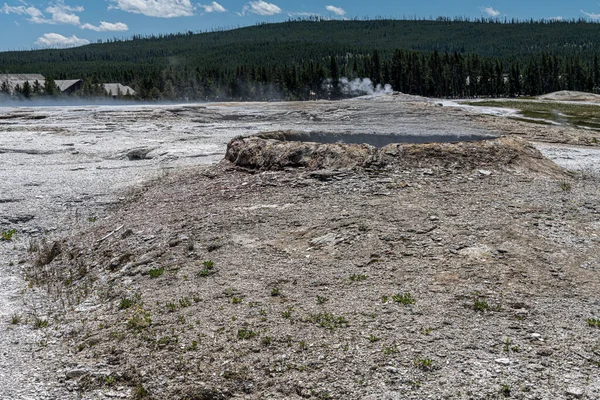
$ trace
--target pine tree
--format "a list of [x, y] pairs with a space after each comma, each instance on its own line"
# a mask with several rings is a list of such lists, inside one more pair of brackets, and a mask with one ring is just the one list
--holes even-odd
[[59, 92], [59, 90], [53, 78], [51, 77], [46, 77], [44, 84], [44, 92], [46, 96], [56, 96]]

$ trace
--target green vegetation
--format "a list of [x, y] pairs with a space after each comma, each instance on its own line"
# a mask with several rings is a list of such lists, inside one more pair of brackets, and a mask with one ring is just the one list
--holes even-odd
[[257, 333], [251, 330], [249, 330], [245, 328], [241, 328], [240, 330], [239, 328], [237, 335], [238, 339], [243, 340], [251, 339], [257, 336]]
[[3, 231], [0, 235], [0, 241], [11, 241], [16, 233], [16, 231], [15, 229], [11, 229], [13, 230]]
[[120, 300], [119, 307], [118, 305], [119, 310], [123, 310], [127, 309], [131, 307], [135, 304], [135, 301], [133, 299], [127, 298], [123, 298]]
[[559, 185], [560, 189], [565, 192], [570, 192], [572, 188], [572, 187], [571, 183], [565, 180], [564, 180], [559, 183]]
[[35, 316], [34, 319], [34, 323], [33, 325], [35, 329], [39, 329], [48, 327], [48, 322], [46, 319], [42, 319], [37, 316]]
[[434, 368], [433, 364], [433, 360], [426, 358], [423, 359], [421, 358], [414, 360], [414, 365], [418, 368], [425, 371], [432, 371]]
[[269, 336], [265, 336], [261, 341], [262, 345], [265, 345], [263, 346], [268, 347], [272, 342], [272, 338]]
[[21, 315], [17, 314], [13, 314], [11, 317], [11, 323], [12, 325], [16, 325], [20, 323], [21, 323], [22, 317]]
[[214, 267], [214, 263], [212, 260], [208, 260], [203, 262], [203, 267], [200, 272], [199, 275], [202, 277], [207, 277], [215, 273]]
[[326, 313], [310, 314], [304, 321], [307, 322], [318, 324], [320, 327], [328, 329], [333, 331], [336, 328], [348, 327], [349, 323], [344, 316], [337, 316], [333, 314], [325, 312]]
[[153, 269], [152, 269], [148, 271], [148, 275], [152, 278], [157, 278], [161, 276], [165, 271], [164, 267], [159, 267], [161, 268]]
[[600, 328], [600, 319], [588, 318], [587, 320], [588, 326], [592, 327], [596, 327]]
[[490, 312], [491, 308], [486, 301], [476, 296], [473, 300], [473, 309], [476, 311], [484, 312], [489, 310]]
[[383, 352], [386, 355], [396, 354], [399, 353], [399, 349], [397, 344], [395, 343], [390, 346], [384, 347]]
[[514, 101], [505, 100], [501, 101], [485, 101], [469, 102], [465, 104], [476, 106], [509, 108], [518, 110], [524, 118], [516, 117], [519, 120], [544, 124], [550, 124], [555, 123], [563, 125], [569, 125], [578, 126], [600, 130], [600, 125], [599, 106], [591, 104], [581, 104], [550, 102], [534, 100], [516, 100]]
[[183, 299], [179, 299], [179, 306], [182, 308], [188, 307], [192, 305], [192, 302], [187, 298], [181, 298]]
[[378, 341], [382, 339], [372, 334], [368, 337], [369, 342], [373, 343]]
[[367, 279], [367, 276], [363, 274], [354, 274], [349, 277], [350, 281], [354, 283], [355, 282], [359, 282], [363, 281]]
[[402, 294], [398, 293], [398, 294], [392, 296], [392, 300], [395, 302], [405, 305], [411, 305], [416, 303], [416, 299], [413, 298], [410, 293], [406, 293]]
[[138, 400], [140, 400], [148, 397], [149, 396], [149, 392], [140, 384], [138, 384], [133, 394], [133, 399]]
[[151, 325], [152, 321], [150, 317], [149, 313], [142, 310], [137, 310], [127, 321], [127, 327], [130, 329], [139, 331], [146, 328]]
[[[466, 18], [439, 18], [435, 20], [411, 20], [331, 21], [313, 17], [307, 19], [196, 34], [192, 32], [142, 37], [135, 36], [129, 40], [113, 40], [70, 49], [4, 52], [0, 57], [0, 71], [11, 73], [41, 73], [48, 78], [45, 85], [29, 84], [20, 88], [18, 97], [56, 96], [57, 90], [53, 79], [84, 79], [83, 86], [75, 96], [103, 95], [102, 82], [120, 82], [133, 87], [137, 97], [144, 99], [193, 100], [310, 99], [312, 92], [321, 98], [347, 96], [336, 84], [341, 77], [371, 79], [374, 84], [390, 83], [394, 89], [406, 93], [439, 97], [509, 97], [540, 94], [560, 90], [599, 91], [600, 77], [598, 24], [581, 20], [562, 21], [470, 20]], [[7, 89], [0, 85], [0, 95], [7, 95]], [[331, 79], [332, 86], [322, 85], [326, 79]]]

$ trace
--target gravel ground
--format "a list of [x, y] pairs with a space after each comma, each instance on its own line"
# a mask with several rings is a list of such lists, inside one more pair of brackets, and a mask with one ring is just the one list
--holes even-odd
[[[401, 96], [335, 102], [0, 109], [0, 231], [17, 230], [14, 240], [0, 242], [0, 349], [0, 399], [132, 397], [142, 386], [157, 398], [185, 398], [183, 391], [199, 388], [175, 383], [188, 375], [171, 367], [176, 360], [162, 357], [174, 353], [197, 363], [187, 371], [205, 379], [207, 393], [253, 397], [360, 396], [477, 398], [495, 396], [505, 383], [526, 398], [575, 397], [598, 398], [598, 371], [592, 363], [599, 331], [585, 326], [586, 318], [598, 314], [598, 300], [591, 288], [597, 280], [595, 201], [598, 187], [591, 172], [585, 181], [519, 176], [501, 170], [489, 176], [468, 170], [429, 174], [421, 170], [396, 171], [378, 178], [366, 171], [323, 181], [294, 172], [252, 175], [220, 168], [201, 174], [189, 167], [220, 161], [229, 138], [268, 130], [295, 129], [337, 132], [413, 134], [455, 132], [467, 134], [511, 133], [547, 143], [538, 147], [557, 162], [589, 172], [598, 155], [592, 148], [570, 148], [549, 143], [586, 144], [593, 134], [560, 127], [537, 128], [525, 124]], [[137, 266], [132, 274], [120, 277], [101, 303], [97, 291], [88, 303], [67, 290], [37, 286], [31, 291], [21, 275], [31, 244], [83, 231], [81, 243], [71, 238], [69, 246], [93, 249], [95, 241], [123, 225], [121, 230], [99, 245], [110, 250], [121, 234], [132, 231], [132, 260], [182, 239], [172, 247], [188, 261], [180, 270], [161, 258]], [[173, 319], [182, 315], [191, 326], [176, 343], [159, 343], [150, 349], [139, 334], [127, 335], [122, 346], [131, 358], [118, 352], [111, 357], [111, 339], [99, 334], [100, 321], [117, 322], [133, 309], [118, 310], [121, 297], [138, 299], [165, 323], [156, 328], [156, 341], [172, 335]], [[323, 311], [348, 318], [349, 328], [324, 330], [309, 315], [321, 313], [316, 295], [326, 298]], [[450, 224], [447, 230], [419, 235], [416, 222], [435, 216]], [[209, 258], [217, 264], [216, 285], [208, 285], [193, 274]], [[376, 299], [409, 290], [418, 302], [408, 307]], [[237, 338], [244, 321], [260, 326], [260, 334], [247, 342]], [[497, 310], [478, 313], [469, 308], [475, 291]], [[147, 270], [165, 261], [166, 277], [148, 282]], [[172, 197], [194, 213], [171, 216]], [[85, 255], [93, 274], [107, 254]], [[274, 350], [264, 350], [261, 343], [273, 328]], [[436, 368], [414, 367], [418, 359], [433, 361]], [[404, 247], [416, 240], [404, 256], [390, 247]], [[165, 186], [147, 189], [147, 182], [159, 179]], [[349, 283], [351, 275], [368, 277], [364, 282]], [[199, 350], [191, 358], [189, 349], [195, 339]], [[331, 231], [345, 240], [330, 244]], [[242, 359], [257, 357], [256, 369]], [[282, 289], [284, 296], [270, 296], [272, 289]], [[479, 337], [469, 336], [465, 330], [473, 326]], [[516, 344], [505, 353], [506, 337]], [[185, 297], [193, 303], [187, 308], [178, 303]], [[175, 311], [163, 313], [171, 301]], [[500, 267], [500, 278], [489, 270]], [[288, 310], [292, 318], [280, 317]], [[552, 262], [554, 270], [543, 270]]]

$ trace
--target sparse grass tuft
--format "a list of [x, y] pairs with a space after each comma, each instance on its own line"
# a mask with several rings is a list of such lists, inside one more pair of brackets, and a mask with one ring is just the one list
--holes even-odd
[[588, 318], [587, 320], [588, 326], [593, 327], [599, 327], [600, 329], [600, 319], [598, 319]]
[[239, 328], [237, 335], [238, 339], [243, 340], [251, 339], [257, 336], [257, 334], [256, 332], [245, 328], [241, 328], [240, 330]]
[[473, 306], [473, 310], [483, 312], [491, 310], [491, 308], [488, 303], [484, 300], [479, 298], [480, 297], [476, 297], [472, 300], [474, 300]]
[[424, 371], [432, 371], [434, 367], [433, 364], [433, 360], [426, 358], [422, 359], [420, 358], [418, 359], [417, 359], [413, 362], [416, 367]]
[[381, 340], [382, 339], [378, 337], [373, 334], [371, 334], [368, 339], [370, 341], [368, 342], [374, 343]]
[[0, 234], [0, 241], [11, 241], [16, 233], [16, 230], [14, 229], [10, 229], [12, 230], [4, 231]]
[[203, 267], [199, 274], [200, 274], [201, 277], [207, 277], [215, 273], [214, 268], [214, 262], [211, 260], [207, 260], [203, 262]]
[[136, 400], [140, 400], [149, 397], [149, 392], [140, 384], [138, 384], [134, 392], [133, 397]]
[[511, 395], [511, 389], [510, 385], [506, 384], [503, 384], [500, 389], [500, 394], [505, 397], [510, 397]]
[[164, 267], [160, 267], [162, 268], [152, 269], [148, 271], [148, 276], [149, 274], [150, 278], [157, 278], [161, 276], [165, 271]]
[[120, 300], [119, 307], [118, 305], [119, 310], [123, 310], [127, 309], [131, 307], [135, 304], [135, 301], [129, 298], [123, 298]]
[[386, 347], [384, 347], [383, 352], [386, 355], [396, 354], [399, 353], [398, 345], [395, 343], [390, 346]]
[[321, 305], [324, 304], [329, 301], [329, 299], [325, 297], [318, 295], [317, 294], [316, 300], [317, 304]]
[[192, 304], [192, 302], [187, 298], [181, 298], [183, 299], [179, 299], [179, 305], [181, 308], [185, 308], [191, 306]]
[[11, 323], [12, 325], [16, 325], [22, 322], [22, 316], [16, 313], [11, 316]]
[[402, 294], [398, 293], [398, 294], [392, 296], [392, 300], [395, 302], [405, 305], [411, 305], [416, 303], [416, 299], [413, 298], [409, 292]]
[[286, 319], [290, 319], [291, 317], [291, 313], [292, 309], [291, 307], [281, 313], [282, 317]]
[[270, 345], [272, 342], [272, 338], [269, 336], [265, 336], [261, 341], [262, 345], [266, 347]]
[[352, 283], [356, 282], [360, 282], [366, 280], [367, 278], [367, 276], [363, 274], [352, 274], [349, 279]]
[[37, 316], [35, 316], [33, 325], [35, 329], [40, 329], [48, 327], [48, 322], [46, 319], [42, 319]]
[[318, 324], [319, 326], [333, 331], [336, 328], [348, 327], [349, 323], [344, 316], [336, 316], [333, 314], [325, 312], [326, 313], [310, 314], [304, 321], [307, 322]]
[[149, 313], [142, 310], [137, 310], [127, 321], [127, 327], [130, 329], [139, 331], [144, 329], [150, 326], [152, 322]]
[[564, 180], [559, 183], [559, 185], [560, 189], [564, 192], [569, 192], [572, 190], [572, 186], [571, 183], [565, 180]]
[[274, 297], [280, 296], [281, 294], [281, 292], [279, 288], [273, 288], [271, 292], [271, 296]]

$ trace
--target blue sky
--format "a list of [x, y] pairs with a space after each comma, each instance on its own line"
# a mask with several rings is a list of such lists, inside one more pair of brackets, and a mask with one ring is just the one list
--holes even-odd
[[373, 17], [420, 17], [455, 16], [536, 19], [545, 18], [567, 19], [583, 17], [592, 20], [600, 20], [600, 2], [593, 0], [574, 0], [569, 2], [548, 0], [504, 0], [500, 1], [478, 0], [455, 1], [449, 0], [372, 0], [368, 1], [350, 0], [299, 0], [295, 1], [267, 0], [61, 0], [0, 0], [0, 50], [22, 50], [79, 46], [109, 38], [127, 38], [137, 34], [165, 33], [189, 31], [202, 31], [214, 28], [231, 28], [250, 25], [260, 22], [279, 22], [295, 16], [319, 15], [326, 18], [345, 19]]

